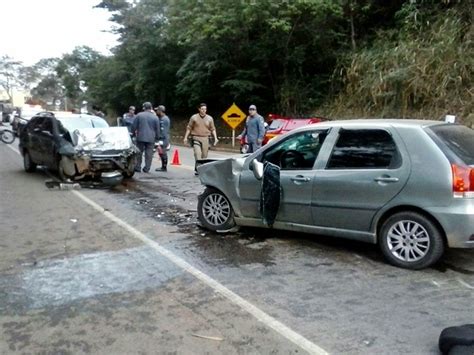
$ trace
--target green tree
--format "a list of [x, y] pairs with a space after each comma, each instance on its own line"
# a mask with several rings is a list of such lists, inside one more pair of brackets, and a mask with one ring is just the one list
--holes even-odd
[[7, 94], [8, 98], [11, 103], [13, 102], [13, 92], [15, 88], [23, 87], [23, 82], [20, 74], [23, 67], [22, 63], [19, 61], [14, 60], [14, 59], [7, 55], [3, 55], [5, 56], [0, 57], [0, 88]]

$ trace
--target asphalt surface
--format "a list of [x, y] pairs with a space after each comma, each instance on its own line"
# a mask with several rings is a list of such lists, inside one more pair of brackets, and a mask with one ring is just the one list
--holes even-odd
[[117, 188], [108, 189], [97, 186], [69, 191], [45, 187], [45, 181], [52, 178], [43, 170], [30, 175], [23, 171], [21, 157], [10, 147], [0, 143], [0, 192], [3, 200], [0, 206], [0, 353], [71, 353], [144, 354], [165, 353], [194, 354], [217, 353], [242, 354], [285, 354], [310, 353], [355, 354], [437, 354], [438, 333], [445, 327], [474, 322], [474, 250], [449, 250], [441, 263], [432, 268], [420, 271], [408, 271], [387, 265], [376, 246], [324, 237], [266, 230], [246, 229], [234, 234], [218, 235], [199, 228], [196, 224], [197, 196], [203, 189], [192, 171], [193, 160], [189, 148], [179, 147], [181, 166], [170, 166], [169, 172], [140, 173]]

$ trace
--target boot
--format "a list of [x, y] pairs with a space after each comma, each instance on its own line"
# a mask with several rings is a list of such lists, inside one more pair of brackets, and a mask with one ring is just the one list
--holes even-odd
[[162, 167], [160, 168], [156, 168], [155, 171], [160, 171], [167, 172], [167, 159], [162, 159]]

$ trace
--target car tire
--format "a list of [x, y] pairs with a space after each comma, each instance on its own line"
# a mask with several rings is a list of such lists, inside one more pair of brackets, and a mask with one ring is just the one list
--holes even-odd
[[249, 145], [247, 144], [245, 144], [241, 146], [240, 149], [240, 153], [244, 154], [248, 153], [249, 149]]
[[56, 160], [56, 169], [59, 179], [64, 182], [69, 180], [68, 176], [64, 173], [64, 169], [61, 162], [61, 156], [58, 156]]
[[31, 159], [31, 157], [28, 151], [25, 150], [23, 154], [23, 158], [24, 170], [27, 172], [31, 173], [36, 171], [37, 165]]
[[233, 209], [227, 197], [220, 191], [214, 188], [207, 187], [203, 193], [198, 197], [198, 216], [200, 221], [205, 228], [216, 232], [229, 230], [235, 226], [234, 213]]
[[124, 171], [122, 174], [124, 178], [132, 178], [134, 176], [135, 172], [134, 170], [130, 171]]
[[440, 230], [430, 219], [420, 213], [408, 211], [394, 214], [385, 221], [381, 226], [378, 240], [382, 252], [389, 263], [396, 266], [408, 269], [422, 269], [430, 266], [437, 262], [443, 254], [445, 249], [445, 244]]
[[0, 140], [6, 144], [12, 144], [16, 138], [14, 132], [10, 130], [2, 130], [0, 133]]

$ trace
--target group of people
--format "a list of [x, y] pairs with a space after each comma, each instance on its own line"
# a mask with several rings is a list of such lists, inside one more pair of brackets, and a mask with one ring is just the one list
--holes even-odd
[[[127, 127], [131, 135], [135, 138], [137, 147], [140, 151], [136, 162], [135, 171], [140, 172], [149, 173], [151, 167], [155, 145], [157, 142], [157, 148], [161, 161], [161, 167], [154, 170], [167, 172], [168, 158], [167, 150], [169, 150], [170, 142], [170, 120], [166, 113], [166, 109], [164, 105], [160, 105], [154, 108], [150, 102], [145, 102], [142, 106], [142, 112], [135, 114], [135, 106], [130, 106], [128, 112], [124, 114], [121, 121], [121, 125]], [[143, 153], [145, 157], [145, 164], [142, 170]]]
[[[153, 105], [149, 102], [145, 102], [142, 107], [143, 111], [135, 115], [135, 106], [130, 106], [128, 112], [123, 115], [122, 120], [122, 125], [127, 127], [131, 135], [135, 137], [137, 146], [141, 152], [137, 160], [135, 171], [148, 173], [151, 168], [154, 147], [156, 142], [158, 143], [157, 148], [162, 164], [161, 168], [154, 169], [158, 171], [167, 171], [168, 158], [167, 151], [170, 145], [170, 119], [166, 114], [165, 106], [160, 105], [153, 110]], [[195, 175], [198, 175], [197, 168], [198, 160], [207, 159], [210, 142], [210, 138], [213, 138], [213, 146], [219, 142], [213, 117], [207, 114], [207, 104], [201, 103], [198, 107], [198, 112], [190, 117], [188, 122], [183, 140], [184, 144], [190, 144], [193, 149], [195, 161]], [[257, 113], [256, 105], [249, 105], [249, 114], [246, 119], [244, 130], [238, 137], [246, 137], [247, 144], [249, 145], [249, 152], [253, 152], [261, 147], [265, 133], [264, 118]], [[145, 165], [141, 170], [143, 152], [145, 156]]]

